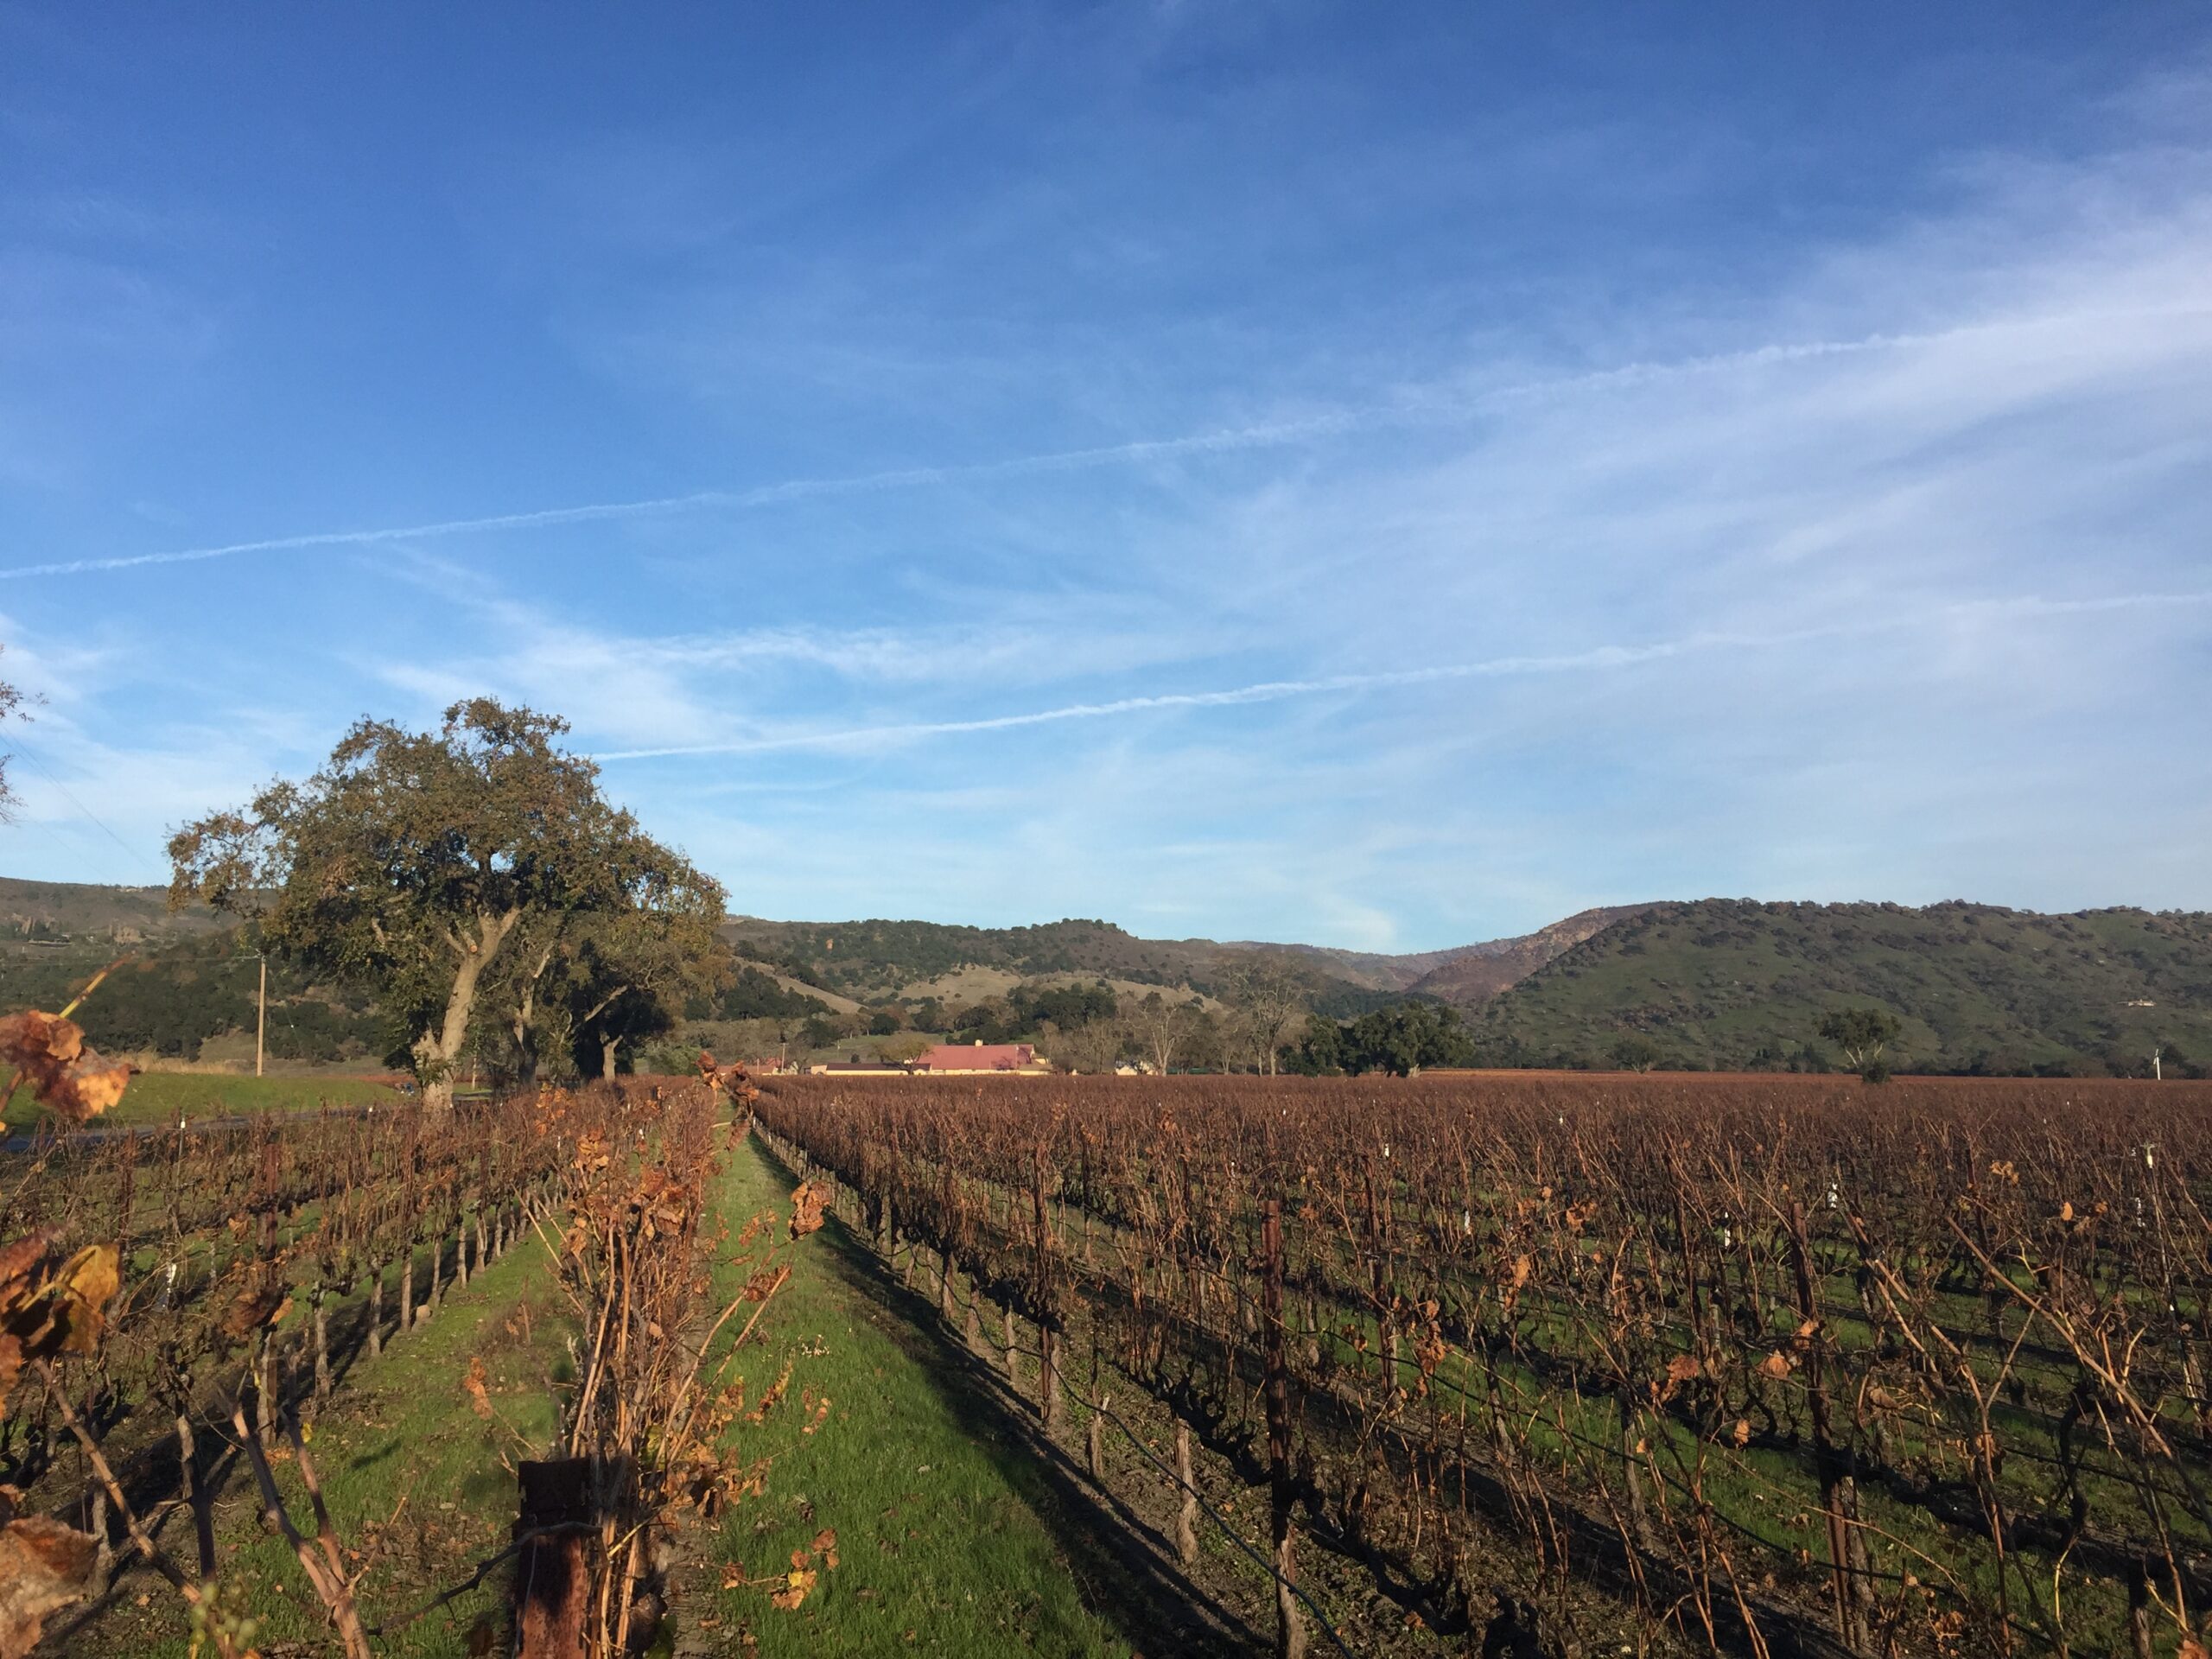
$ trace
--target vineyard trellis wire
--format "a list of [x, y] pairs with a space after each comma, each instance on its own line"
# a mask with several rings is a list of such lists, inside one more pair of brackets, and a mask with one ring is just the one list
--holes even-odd
[[1299, 1535], [1357, 1560], [1434, 1631], [1473, 1628], [1471, 1556], [1510, 1536], [1569, 1625], [1568, 1580], [1599, 1585], [1650, 1627], [1742, 1651], [2170, 1651], [2202, 1636], [2212, 1571], [2212, 1407], [2203, 1386], [2212, 1236], [2203, 1210], [2209, 1090], [2161, 1085], [1700, 1079], [1265, 1083], [1256, 1080], [772, 1080], [760, 1113], [772, 1133], [849, 1189], [861, 1226], [938, 1252], [946, 1306], [953, 1276], [1037, 1328], [1040, 1414], [1058, 1414], [1066, 1343], [1077, 1334], [1295, 1519]]

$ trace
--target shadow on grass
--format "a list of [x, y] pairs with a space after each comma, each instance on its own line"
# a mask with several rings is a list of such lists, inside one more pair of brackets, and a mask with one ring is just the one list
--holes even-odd
[[[901, 1284], [879, 1256], [833, 1215], [822, 1230], [835, 1275], [848, 1289], [887, 1313], [889, 1337], [924, 1375], [964, 1436], [984, 1451], [1007, 1485], [1037, 1516], [1071, 1567], [1084, 1605], [1140, 1653], [1240, 1656], [1270, 1650], [1272, 1643], [1184, 1573], [1167, 1540], [1132, 1510], [1093, 1486], [1072, 1459], [1044, 1435], [1030, 1408], [941, 1317], [934, 1303]], [[753, 1146], [777, 1180], [796, 1185], [796, 1176], [756, 1137]]]

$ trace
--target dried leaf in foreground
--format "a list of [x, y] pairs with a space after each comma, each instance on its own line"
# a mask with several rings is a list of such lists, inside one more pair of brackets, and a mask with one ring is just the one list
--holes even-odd
[[66, 1017], [31, 1010], [0, 1019], [0, 1059], [29, 1082], [38, 1100], [49, 1109], [79, 1124], [107, 1110], [119, 1101], [134, 1068], [126, 1062], [110, 1065], [84, 1043], [82, 1029]]
[[40, 1640], [44, 1618], [88, 1593], [97, 1544], [93, 1536], [45, 1517], [24, 1517], [0, 1528], [0, 1659], [22, 1659]]
[[89, 1354], [97, 1347], [104, 1325], [105, 1305], [119, 1287], [118, 1254], [111, 1245], [86, 1246], [64, 1261], [51, 1231], [30, 1235], [0, 1249], [0, 1407], [24, 1363], [67, 1354]]

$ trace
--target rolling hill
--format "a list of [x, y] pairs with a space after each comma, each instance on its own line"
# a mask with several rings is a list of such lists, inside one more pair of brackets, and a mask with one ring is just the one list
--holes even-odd
[[1473, 1027], [1484, 1057], [1499, 1064], [1603, 1064], [1616, 1042], [1631, 1032], [1649, 1039], [1664, 1065], [1718, 1067], [1816, 1065], [1828, 1060], [1816, 1031], [1822, 1014], [1846, 1006], [1881, 1006], [1904, 1022], [1895, 1061], [1901, 1068], [1959, 1072], [2147, 1072], [2152, 1051], [2164, 1046], [2168, 1071], [2212, 1058], [2212, 915], [2115, 909], [2052, 916], [1954, 901], [1919, 909], [1878, 904], [1818, 905], [1712, 899], [1650, 906], [1596, 931], [1480, 1006]]
[[167, 889], [157, 887], [119, 887], [29, 880], [0, 876], [0, 939], [86, 944], [130, 944], [206, 934], [226, 925], [201, 906], [172, 912], [167, 906]]
[[[1530, 934], [1430, 952], [1393, 955], [1247, 940], [1146, 939], [1100, 919], [993, 930], [913, 921], [783, 922], [732, 916], [722, 931], [752, 971], [728, 993], [731, 1014], [848, 1010], [897, 998], [954, 1007], [1012, 991], [1103, 978], [1128, 994], [1151, 985], [1213, 992], [1252, 953], [1272, 953], [1297, 976], [1316, 1011], [1346, 1018], [1408, 995], [1452, 1003], [1465, 1014], [1486, 1064], [1605, 1065], [1624, 1036], [1648, 1039], [1664, 1066], [1819, 1067], [1834, 1062], [1816, 1033], [1822, 1015], [1847, 1006], [1881, 1006], [1903, 1020], [1899, 1068], [1948, 1071], [2143, 1072], [2157, 1050], [2170, 1073], [2212, 1064], [2212, 915], [2120, 909], [2051, 916], [1955, 901], [1919, 910], [1884, 904], [1820, 905], [1707, 899], [1586, 910]], [[126, 949], [160, 961], [143, 995], [112, 995], [102, 1018], [131, 1025], [130, 1040], [166, 1046], [194, 1020], [233, 1021], [242, 1003], [216, 920], [203, 912], [168, 913], [162, 890], [0, 880], [0, 1000], [48, 995]], [[335, 1041], [356, 1050], [370, 1032], [366, 1005], [291, 981], [280, 969], [270, 983], [307, 1022], [296, 1041], [319, 1053]]]
[[722, 931], [734, 950], [799, 983], [862, 1001], [940, 994], [946, 982], [966, 969], [984, 969], [1024, 981], [1077, 974], [1141, 984], [1215, 991], [1241, 961], [1256, 953], [1274, 954], [1301, 982], [1314, 1009], [1340, 1017], [1356, 1014], [1409, 993], [1471, 1003], [1505, 986], [1631, 908], [1586, 912], [1530, 935], [1428, 952], [1396, 955], [1360, 952], [1292, 943], [1142, 938], [1105, 921], [1073, 919], [1027, 927], [992, 929], [880, 918], [837, 923], [778, 922], [747, 917], [730, 918]]

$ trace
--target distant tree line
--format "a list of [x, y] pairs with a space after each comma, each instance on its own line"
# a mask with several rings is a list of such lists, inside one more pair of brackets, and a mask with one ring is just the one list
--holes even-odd
[[[237, 1033], [250, 1037], [256, 1027], [258, 969], [250, 938], [241, 930], [194, 939], [124, 963], [84, 1005], [79, 1017], [91, 1043], [108, 1052], [191, 1060], [200, 1058], [203, 1046]], [[372, 999], [360, 988], [314, 981], [283, 962], [271, 962], [265, 1051], [272, 1059], [381, 1065], [392, 1035]], [[64, 961], [32, 961], [10, 973], [9, 1001], [52, 1008], [67, 1003], [99, 965], [73, 950]]]

